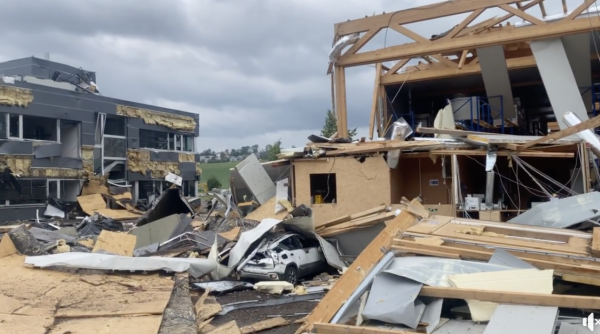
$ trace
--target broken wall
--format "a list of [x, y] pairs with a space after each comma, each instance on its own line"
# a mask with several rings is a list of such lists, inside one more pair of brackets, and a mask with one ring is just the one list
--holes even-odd
[[[367, 210], [382, 204], [390, 204], [390, 175], [388, 166], [382, 156], [365, 158], [363, 163], [352, 157], [341, 157], [299, 161], [293, 161], [294, 171], [295, 205], [305, 204], [313, 209], [313, 216], [317, 225], [342, 216]], [[335, 175], [335, 185], [336, 203], [318, 204], [313, 204], [311, 200], [311, 178], [312, 174], [328, 174]]]
[[191, 132], [194, 132], [196, 128], [196, 122], [192, 117], [156, 111], [140, 108], [131, 107], [122, 105], [117, 105], [117, 115], [126, 116], [126, 117], [142, 119], [146, 124], [161, 125], [171, 129], [180, 130]]
[[33, 94], [30, 89], [15, 87], [0, 85], [0, 104], [5, 105], [11, 106], [26, 107], [33, 101]]
[[186, 181], [195, 180], [197, 175], [201, 174], [200, 162], [196, 162], [196, 157], [194, 153], [166, 152], [162, 152], [143, 149], [128, 149], [127, 154], [127, 159], [128, 179], [131, 181], [139, 181], [155, 179], [162, 179], [169, 173], [173, 173], [180, 176]]
[[451, 195], [450, 191], [452, 182], [451, 177], [450, 159], [446, 160], [447, 165], [445, 179], [442, 170], [442, 157], [437, 157], [435, 164], [430, 157], [416, 158], [401, 158], [399, 164], [398, 168], [390, 170], [390, 177], [391, 185], [390, 187], [392, 204], [400, 203], [401, 197], [413, 198], [421, 195], [424, 204], [429, 204], [434, 205], [451, 203]]

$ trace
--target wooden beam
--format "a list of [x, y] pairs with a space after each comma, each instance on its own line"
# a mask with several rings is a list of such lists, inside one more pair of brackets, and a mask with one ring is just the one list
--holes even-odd
[[458, 69], [462, 69], [463, 66], [465, 62], [467, 54], [469, 53], [469, 50], [463, 50], [463, 51], [458, 64]]
[[[538, 25], [544, 25], [547, 23], [546, 22], [536, 18], [533, 16], [524, 12], [523, 10], [517, 9], [509, 5], [500, 5], [498, 7], [523, 19], [533, 24]], [[543, 2], [540, 2], [541, 6]]]
[[[398, 25], [393, 25], [395, 26], [390, 26], [392, 29], [405, 36], [413, 40], [417, 43], [427, 44], [428, 45], [433, 42], [427, 39], [412, 31], [402, 26]], [[431, 57], [437, 60], [437, 61], [450, 67], [454, 67], [457, 65], [453, 61], [441, 55], [431, 55]]]
[[419, 332], [409, 330], [405, 330], [393, 329], [393, 330], [374, 327], [362, 327], [345, 325], [325, 323], [314, 323], [315, 327], [319, 334], [418, 334]]
[[408, 63], [411, 59], [410, 58], [406, 59], [400, 60], [385, 73], [384, 76], [390, 76], [394, 74]]
[[383, 28], [394, 25], [412, 23], [417, 22], [471, 12], [475, 10], [493, 7], [503, 4], [509, 4], [518, 2], [519, 1], [501, 0], [457, 0], [455, 1], [447, 1], [408, 9], [365, 18], [357, 19], [339, 23], [335, 25], [335, 30], [338, 35], [343, 36], [348, 34], [367, 31], [373, 28]]
[[598, 127], [600, 126], [600, 115], [590, 119], [582, 122], [576, 125], [557, 132], [551, 133], [551, 134], [524, 144], [519, 147], [523, 150], [538, 144], [546, 143], [550, 143], [557, 140], [576, 134], [582, 131]]
[[562, 20], [541, 25], [526, 26], [517, 28], [511, 27], [505, 27], [496, 29], [483, 35], [475, 35], [447, 40], [441, 39], [426, 44], [422, 43], [412, 43], [388, 47], [378, 50], [340, 57], [338, 64], [344, 67], [365, 65], [377, 62], [384, 62], [404, 58], [435, 54], [440, 54], [445, 52], [458, 51], [517, 42], [524, 42], [581, 33], [600, 28], [600, 18], [594, 17], [589, 17], [571, 20]]
[[335, 89], [336, 91], [336, 105], [337, 127], [337, 131], [340, 138], [348, 138], [347, 117], [347, 105], [346, 92], [345, 73], [345, 69], [339, 65], [335, 67], [334, 75], [336, 75]]
[[594, 257], [600, 257], [600, 227], [594, 227], [593, 230], [593, 234], [590, 252]]
[[[472, 60], [471, 63], [460, 68], [455, 67], [453, 68], [446, 67], [434, 70], [414, 71], [414, 72], [394, 74], [382, 77], [381, 84], [386, 85], [392, 85], [407, 82], [411, 82], [424, 81], [436, 79], [466, 75], [477, 74], [481, 73], [481, 68], [480, 64]], [[535, 59], [532, 55], [531, 57], [526, 57], [511, 59], [507, 59], [507, 66], [508, 70], [533, 67], [537, 65]]]
[[[383, 76], [380, 84], [387, 85], [394, 85], [404, 83], [433, 80], [443, 78], [477, 74], [481, 73], [481, 67], [478, 62], [478, 58], [475, 58], [461, 68], [437, 67], [433, 66], [429, 69], [388, 75]], [[507, 67], [508, 71], [538, 66], [533, 56], [525, 56], [527, 57], [511, 58], [506, 59]], [[594, 60], [598, 58], [596, 54], [590, 56], [590, 59]]]
[[[362, 281], [365, 275], [383, 258], [384, 254], [381, 249], [390, 247], [395, 236], [400, 232], [405, 230], [413, 225], [416, 221], [416, 217], [404, 209], [399, 215], [387, 223], [384, 229], [360, 254], [347, 270], [340, 278], [306, 318], [305, 323], [296, 332], [297, 334], [311, 331], [314, 323], [328, 323], [333, 318], [340, 308], [347, 300]], [[419, 203], [415, 198], [411, 204]]]
[[360, 50], [365, 45], [374, 37], [381, 31], [381, 28], [377, 29], [377, 28], [370, 30], [360, 37], [360, 39], [349, 48], [344, 54], [354, 54]]
[[[550, 158], [573, 158], [575, 153], [565, 152], [548, 152], [526, 151], [517, 152], [507, 151], [497, 151], [497, 156], [508, 156], [513, 155], [521, 157], [527, 157]], [[486, 156], [487, 152], [483, 150], [453, 150], [448, 149], [444, 150], [431, 150], [429, 154], [436, 155], [450, 155], [454, 154], [456, 155], [479, 156]]]
[[545, 18], [547, 15], [544, 4], [543, 0], [542, 2], [539, 3], [540, 10], [543, 18]]
[[573, 20], [578, 16], [584, 11], [589, 8], [590, 5], [596, 1], [597, 0], [584, 0], [584, 3], [583, 3], [579, 6], [563, 20], [568, 21]]
[[562, 3], [563, 13], [566, 14], [568, 13], [568, 9], [567, 5], [566, 0], [562, 0]]
[[482, 8], [483, 9], [478, 9], [474, 11], [458, 25], [449, 33], [445, 36], [441, 38], [443, 39], [449, 39], [453, 38], [458, 34], [474, 20], [486, 10]]
[[381, 88], [380, 82], [382, 74], [382, 68], [381, 63], [376, 63], [376, 71], [373, 91], [371, 111], [370, 117], [369, 130], [369, 139], [372, 141], [374, 132], [375, 122], [379, 101], [380, 93], [379, 91]]
[[538, 293], [518, 292], [455, 288], [445, 287], [423, 286], [419, 294], [421, 296], [442, 298], [485, 301], [506, 304], [511, 304], [541, 306], [547, 306], [567, 308], [596, 310], [600, 309], [600, 297], [596, 297], [569, 295], [547, 294]]
[[[468, 34], [478, 34], [494, 26], [498, 25], [507, 20], [513, 17], [514, 15], [513, 13], [509, 13], [499, 18], [492, 18], [472, 27], [465, 29], [463, 33], [459, 34], [459, 37], [464, 36]], [[525, 5], [518, 9], [524, 11], [542, 2], [544, 0], [534, 0]]]
[[416, 130], [417, 133], [432, 134], [447, 134], [453, 136], [460, 136], [465, 137], [471, 134], [472, 135], [479, 135], [483, 134], [487, 135], [490, 134], [494, 134], [492, 133], [488, 133], [473, 131], [469, 131], [453, 129], [440, 129], [425, 127], [418, 127]]

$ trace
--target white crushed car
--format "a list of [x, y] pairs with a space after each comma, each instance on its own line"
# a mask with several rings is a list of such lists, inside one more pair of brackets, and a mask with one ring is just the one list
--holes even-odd
[[242, 261], [238, 267], [238, 273], [240, 278], [244, 279], [278, 281], [286, 281], [295, 285], [300, 278], [327, 270], [328, 266], [322, 249], [318, 240], [305, 237], [297, 233], [280, 233], [278, 234], [267, 234], [256, 249], [248, 255], [246, 259]]

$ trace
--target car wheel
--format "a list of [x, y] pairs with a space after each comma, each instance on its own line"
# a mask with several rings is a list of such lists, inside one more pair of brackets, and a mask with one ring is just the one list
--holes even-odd
[[298, 273], [296, 268], [292, 266], [288, 266], [285, 271], [285, 280], [290, 283], [294, 285], [298, 282], [297, 281], [298, 277], [297, 278]]

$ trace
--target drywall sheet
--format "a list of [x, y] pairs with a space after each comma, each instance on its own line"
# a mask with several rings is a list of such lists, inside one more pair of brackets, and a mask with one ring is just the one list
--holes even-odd
[[555, 323], [558, 316], [558, 307], [531, 306], [519, 305], [499, 305], [495, 310], [490, 321], [487, 326], [483, 334], [550, 334], [554, 333]]
[[133, 257], [113, 255], [97, 253], [61, 253], [43, 256], [26, 257], [24, 263], [37, 267], [65, 266], [70, 268], [91, 269], [123, 271], [153, 271], [164, 270], [170, 272], [182, 272], [187, 271], [195, 278], [201, 277], [212, 271], [216, 268], [216, 264], [213, 260], [194, 258], [176, 258], [154, 257]]
[[[462, 288], [498, 291], [523, 292], [552, 294], [553, 288], [553, 270], [523, 269], [518, 270], [512, 270], [467, 274], [453, 275], [448, 278], [453, 287]], [[467, 300], [473, 321], [489, 321], [492, 317], [497, 305], [496, 303], [471, 300]]]
[[591, 219], [596, 220], [600, 215], [600, 192], [592, 192], [590, 193], [582, 194], [547, 202], [537, 205], [524, 213], [515, 217], [508, 221], [510, 223], [555, 228], [567, 228], [571, 226]]
[[279, 201], [284, 201], [288, 200], [289, 180], [290, 179], [286, 178], [276, 182], [276, 197], [275, 214], [276, 214], [286, 209], [285, 208]]
[[451, 319], [445, 323], [435, 330], [432, 334], [482, 334], [486, 328], [487, 324], [476, 323], [472, 321], [464, 320], [459, 320]]
[[562, 36], [561, 39], [565, 49], [567, 57], [575, 78], [578, 87], [582, 90], [586, 90], [582, 95], [588, 113], [592, 111], [592, 89], [587, 88], [592, 86], [592, 75], [591, 62], [588, 55], [591, 53], [590, 32], [574, 35]]
[[388, 323], [401, 324], [405, 325], [411, 328], [416, 328], [425, 310], [426, 305], [421, 301], [416, 299], [423, 284], [387, 273], [380, 273], [374, 280], [365, 306], [362, 315], [364, 319], [376, 320]]
[[388, 269], [383, 272], [403, 277], [431, 286], [444, 286], [448, 287], [452, 286], [448, 279], [451, 275], [479, 273], [501, 271], [510, 270], [514, 268], [504, 266], [471, 261], [430, 257], [396, 257]]
[[536, 41], [530, 43], [538, 68], [556, 118], [561, 129], [569, 127], [563, 121], [563, 116], [566, 112], [570, 111], [574, 113], [583, 121], [588, 120], [587, 109], [584, 103], [562, 41], [560, 38], [549, 39]]
[[236, 166], [235, 169], [243, 180], [258, 202], [262, 204], [266, 202], [276, 194], [276, 189], [275, 185], [255, 155], [251, 154]]
[[491, 116], [495, 118], [499, 116], [502, 109], [505, 118], [513, 118], [517, 116], [514, 104], [511, 85], [505, 58], [504, 48], [501, 44], [496, 46], [486, 47], [477, 49], [477, 56], [478, 56], [485, 88], [489, 103], [491, 107]]

